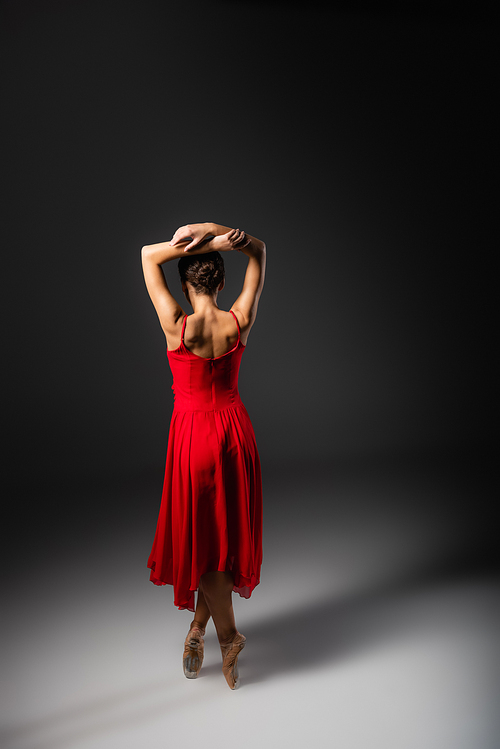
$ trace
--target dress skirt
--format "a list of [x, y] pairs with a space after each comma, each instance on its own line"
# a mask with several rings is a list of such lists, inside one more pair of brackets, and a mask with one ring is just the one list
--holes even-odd
[[248, 599], [260, 581], [262, 558], [262, 489], [261, 466], [253, 427], [245, 406], [241, 403], [219, 409], [203, 410], [186, 410], [174, 408], [170, 424], [164, 480], [160, 507], [154, 540], [147, 567], [151, 569], [150, 580], [156, 585], [172, 585], [174, 590], [174, 606], [195, 612], [195, 592], [199, 587], [200, 576], [209, 571], [231, 571], [234, 579], [233, 591]]

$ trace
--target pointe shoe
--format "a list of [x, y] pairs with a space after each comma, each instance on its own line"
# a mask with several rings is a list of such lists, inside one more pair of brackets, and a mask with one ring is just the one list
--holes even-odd
[[185, 676], [190, 679], [197, 678], [202, 666], [204, 655], [204, 638], [205, 630], [198, 627], [192, 627], [189, 631], [184, 643], [183, 662], [183, 668]]
[[222, 671], [230, 688], [234, 689], [238, 688], [240, 682], [239, 678], [238, 663], [237, 664], [238, 657], [241, 651], [245, 646], [246, 642], [246, 637], [240, 633], [238, 631], [233, 640], [227, 645], [220, 645], [223, 659]]

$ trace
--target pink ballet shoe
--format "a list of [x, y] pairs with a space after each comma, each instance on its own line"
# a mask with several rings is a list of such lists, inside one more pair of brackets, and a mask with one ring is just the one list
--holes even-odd
[[224, 645], [220, 644], [221, 651], [223, 659], [222, 670], [228, 684], [231, 689], [237, 689], [240, 684], [238, 666], [238, 657], [241, 651], [245, 647], [246, 641], [246, 637], [240, 633], [238, 631], [230, 643]]
[[184, 643], [183, 662], [183, 668], [185, 676], [190, 679], [197, 678], [202, 666], [204, 655], [204, 639], [205, 629], [201, 629], [200, 627], [194, 626], [189, 631]]

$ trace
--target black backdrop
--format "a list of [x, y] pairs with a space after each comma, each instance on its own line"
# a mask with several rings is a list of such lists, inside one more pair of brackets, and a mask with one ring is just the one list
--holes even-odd
[[[6, 429], [11, 453], [6, 466], [13, 479], [8, 503], [40, 532], [80, 519], [71, 513], [71, 491], [88, 491], [87, 511], [93, 515], [93, 489], [109, 487], [109, 513], [116, 509], [120, 486], [135, 486], [137, 502], [147, 481], [160, 486], [173, 396], [164, 339], [141, 277], [140, 246], [165, 240], [184, 222], [211, 221], [243, 228], [268, 244], [268, 270], [259, 312], [242, 365], [239, 390], [252, 418], [265, 470], [277, 466], [289, 476], [315, 465], [395, 456], [442, 461], [465, 472], [488, 472], [493, 450], [493, 300], [492, 163], [494, 152], [494, 37], [490, 20], [478, 10], [460, 16], [456, 10], [351, 4], [195, 2], [52, 2], [5, 2], [2, 7], [4, 231], [3, 313]], [[227, 284], [218, 301], [228, 310], [243, 280], [245, 258], [226, 255]], [[175, 263], [165, 269], [171, 288], [183, 304]], [[13, 536], [27, 532], [27, 522]]]

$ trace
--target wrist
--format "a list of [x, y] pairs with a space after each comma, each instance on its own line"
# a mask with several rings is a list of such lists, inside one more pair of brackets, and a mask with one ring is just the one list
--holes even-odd
[[214, 235], [215, 236], [219, 236], [227, 233], [231, 231], [231, 227], [228, 227], [214, 223], [209, 222], [208, 226], [210, 226], [210, 233]]
[[[210, 252], [217, 251], [218, 249], [218, 245], [219, 243], [217, 235], [213, 235], [210, 239], [206, 239], [203, 244], [203, 248], [204, 247], [206, 252]], [[212, 232], [209, 233], [212, 234]]]

